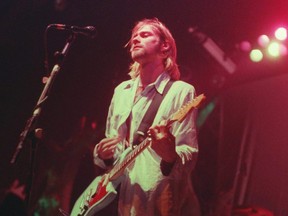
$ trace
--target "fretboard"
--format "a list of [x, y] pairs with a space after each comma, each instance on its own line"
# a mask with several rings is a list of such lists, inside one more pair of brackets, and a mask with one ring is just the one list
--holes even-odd
[[109, 179], [113, 180], [115, 176], [119, 176], [117, 175], [124, 170], [130, 163], [134, 161], [134, 160], [143, 150], [149, 146], [151, 142], [151, 138], [149, 137], [148, 137], [138, 145], [130, 152], [126, 156], [121, 162], [117, 163], [116, 164], [111, 170], [109, 173]]

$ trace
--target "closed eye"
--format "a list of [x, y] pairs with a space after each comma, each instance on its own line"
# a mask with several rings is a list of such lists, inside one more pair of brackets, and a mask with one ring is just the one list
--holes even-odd
[[143, 31], [136, 33], [133, 37], [134, 40], [137, 36], [140, 36], [142, 38], [146, 38], [152, 35], [153, 35], [153, 33], [148, 31]]
[[140, 36], [143, 38], [144, 38], [148, 37], [152, 35], [152, 32], [140, 32]]

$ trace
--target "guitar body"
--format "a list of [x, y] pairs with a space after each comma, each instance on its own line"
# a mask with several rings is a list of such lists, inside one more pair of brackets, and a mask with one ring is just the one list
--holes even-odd
[[79, 197], [75, 203], [72, 210], [71, 215], [72, 216], [92, 216], [104, 208], [114, 200], [117, 194], [117, 193], [116, 189], [121, 182], [122, 178], [121, 176], [117, 179], [113, 181], [108, 181], [107, 185], [103, 185], [103, 177], [105, 176], [99, 176], [97, 177], [96, 177]]
[[[96, 177], [78, 198], [73, 207], [71, 214], [71, 216], [92, 216], [104, 208], [112, 202], [115, 198], [117, 194], [116, 190], [119, 185], [124, 177], [121, 172], [114, 176], [113, 180], [109, 180], [105, 181], [105, 178], [108, 178], [109, 173]], [[119, 159], [115, 162], [115, 166], [122, 163], [126, 156], [131, 152], [131, 148], [129, 148], [124, 151]]]

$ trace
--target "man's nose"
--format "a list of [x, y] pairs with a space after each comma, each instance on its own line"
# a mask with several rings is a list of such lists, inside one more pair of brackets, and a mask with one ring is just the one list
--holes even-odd
[[138, 34], [137, 36], [134, 36], [132, 40], [132, 43], [135, 44], [139, 43], [140, 41]]

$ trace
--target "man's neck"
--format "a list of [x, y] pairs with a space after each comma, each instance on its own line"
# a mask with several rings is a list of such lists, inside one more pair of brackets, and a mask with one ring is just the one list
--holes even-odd
[[150, 63], [145, 65], [140, 68], [140, 77], [142, 84], [144, 88], [148, 85], [156, 81], [156, 80], [161, 73], [163, 73], [164, 69], [162, 62], [160, 63]]

